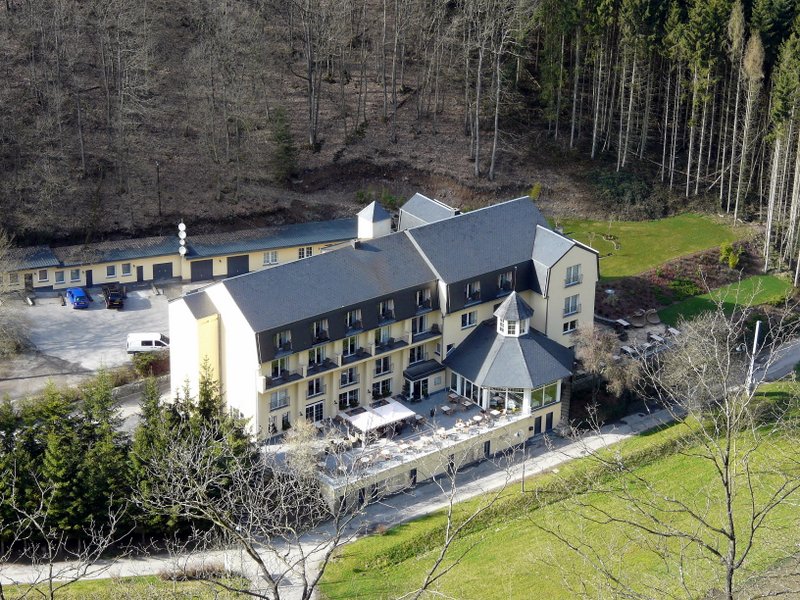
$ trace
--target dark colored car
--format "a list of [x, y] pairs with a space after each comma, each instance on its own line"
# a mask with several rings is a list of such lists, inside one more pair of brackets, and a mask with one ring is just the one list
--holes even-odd
[[81, 288], [68, 288], [66, 291], [66, 300], [71, 304], [74, 309], [85, 309], [89, 307], [89, 302], [86, 292]]
[[122, 292], [117, 286], [104, 286], [102, 289], [102, 294], [107, 308], [109, 309], [113, 308], [118, 309], [122, 309], [124, 304], [123, 299], [124, 297]]

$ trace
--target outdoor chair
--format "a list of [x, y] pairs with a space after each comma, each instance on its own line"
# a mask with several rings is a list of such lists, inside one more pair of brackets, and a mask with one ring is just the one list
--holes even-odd
[[645, 318], [648, 324], [657, 325], [661, 323], [660, 317], [655, 309], [650, 309], [646, 311]]

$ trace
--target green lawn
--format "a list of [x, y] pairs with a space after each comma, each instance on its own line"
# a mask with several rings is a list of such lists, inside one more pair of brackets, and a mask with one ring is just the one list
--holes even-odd
[[[684, 214], [659, 220], [635, 222], [625, 221], [602, 221], [568, 220], [558, 221], [566, 234], [597, 249], [602, 258], [600, 262], [601, 278], [610, 279], [638, 274], [674, 258], [715, 247], [727, 242], [732, 242], [745, 236], [747, 232], [745, 228], [734, 229], [715, 218], [697, 214]], [[620, 249], [615, 249], [613, 243], [602, 238], [608, 234], [615, 236]]]
[[747, 302], [757, 305], [780, 300], [793, 290], [791, 283], [784, 279], [768, 275], [761, 275], [751, 277], [717, 289], [705, 294], [689, 298], [660, 310], [659, 314], [663, 322], [674, 326], [681, 318], [690, 319], [715, 308], [715, 302], [722, 298], [725, 307], [730, 310], [737, 304], [743, 304]]
[[[445, 597], [492, 599], [523, 598], [563, 599], [576, 597], [568, 587], [592, 580], [594, 572], [585, 562], [538, 526], [557, 528], [571, 540], [590, 539], [597, 542], [605, 560], [623, 570], [636, 582], [655, 581], [677, 585], [676, 578], [654, 554], [630, 542], [623, 528], [592, 524], [574, 517], [571, 501], [553, 493], [553, 482], [558, 478], [577, 494], [581, 492], [576, 475], [592, 467], [585, 459], [566, 464], [559, 473], [540, 476], [529, 481], [528, 488], [541, 492], [521, 494], [518, 487], [508, 490], [504, 501], [452, 548], [453, 556], [470, 549], [463, 561], [437, 583], [437, 590]], [[436, 514], [393, 528], [384, 534], [367, 537], [345, 548], [326, 573], [323, 585], [324, 597], [331, 599], [369, 598], [374, 599], [396, 597], [418, 586], [435, 557], [444, 522], [442, 514]], [[614, 447], [625, 455], [650, 456], [649, 462], [641, 461], [640, 473], [659, 485], [664, 492], [675, 493], [701, 503], [706, 494], [714, 492], [712, 466], [683, 454], [677, 454], [669, 443], [679, 437], [679, 427], [672, 427], [629, 440]], [[800, 537], [800, 515], [792, 503], [787, 503], [775, 513], [774, 523], [789, 527], [789, 533], [775, 537], [774, 544], [752, 551], [748, 565], [754, 571], [762, 571], [770, 567], [782, 554], [794, 552]], [[692, 587], [704, 595], [709, 586], [708, 567], [691, 551], [687, 551], [686, 574]], [[583, 494], [609, 510], [620, 510], [613, 499], [606, 495]], [[770, 456], [763, 452], [752, 460], [769, 460]], [[720, 513], [709, 518], [723, 518]]]
[[[67, 600], [79, 600], [90, 598], [97, 600], [115, 600], [120, 598], [150, 600], [164, 599], [179, 600], [223, 600], [248, 597], [240, 594], [229, 593], [209, 582], [196, 581], [180, 582], [165, 581], [156, 575], [108, 579], [86, 580], [76, 582], [56, 593], [56, 598]], [[18, 598], [28, 590], [27, 586], [11, 586], [4, 589], [5, 597], [11, 600]], [[25, 596], [29, 598], [43, 597], [46, 590], [44, 586], [40, 586], [42, 594], [35, 593]]]

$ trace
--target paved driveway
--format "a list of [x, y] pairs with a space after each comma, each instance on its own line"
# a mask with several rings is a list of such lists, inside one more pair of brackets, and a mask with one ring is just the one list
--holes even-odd
[[0, 393], [7, 393], [14, 399], [42, 388], [48, 378], [56, 379], [60, 383], [74, 383], [77, 379], [102, 367], [110, 368], [124, 365], [131, 360], [125, 349], [127, 334], [131, 332], [168, 332], [167, 295], [157, 295], [149, 288], [129, 291], [123, 310], [106, 309], [99, 290], [92, 290], [93, 300], [87, 310], [77, 310], [68, 305], [62, 306], [58, 297], [38, 297], [34, 306], [27, 306], [19, 302], [7, 304], [7, 308], [19, 322], [36, 350], [0, 364]]

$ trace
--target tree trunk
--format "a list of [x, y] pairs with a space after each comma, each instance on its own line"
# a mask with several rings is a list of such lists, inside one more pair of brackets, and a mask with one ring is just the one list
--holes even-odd
[[570, 148], [574, 147], [576, 123], [576, 113], [580, 72], [580, 27], [578, 27], [575, 36], [575, 57], [572, 108], [570, 138]]
[[496, 57], [495, 79], [496, 77], [495, 96], [494, 127], [494, 132], [491, 155], [490, 167], [488, 176], [489, 180], [494, 181], [495, 162], [499, 129], [499, 112], [501, 92], [501, 59], [503, 44], [501, 41], [497, 50]]

